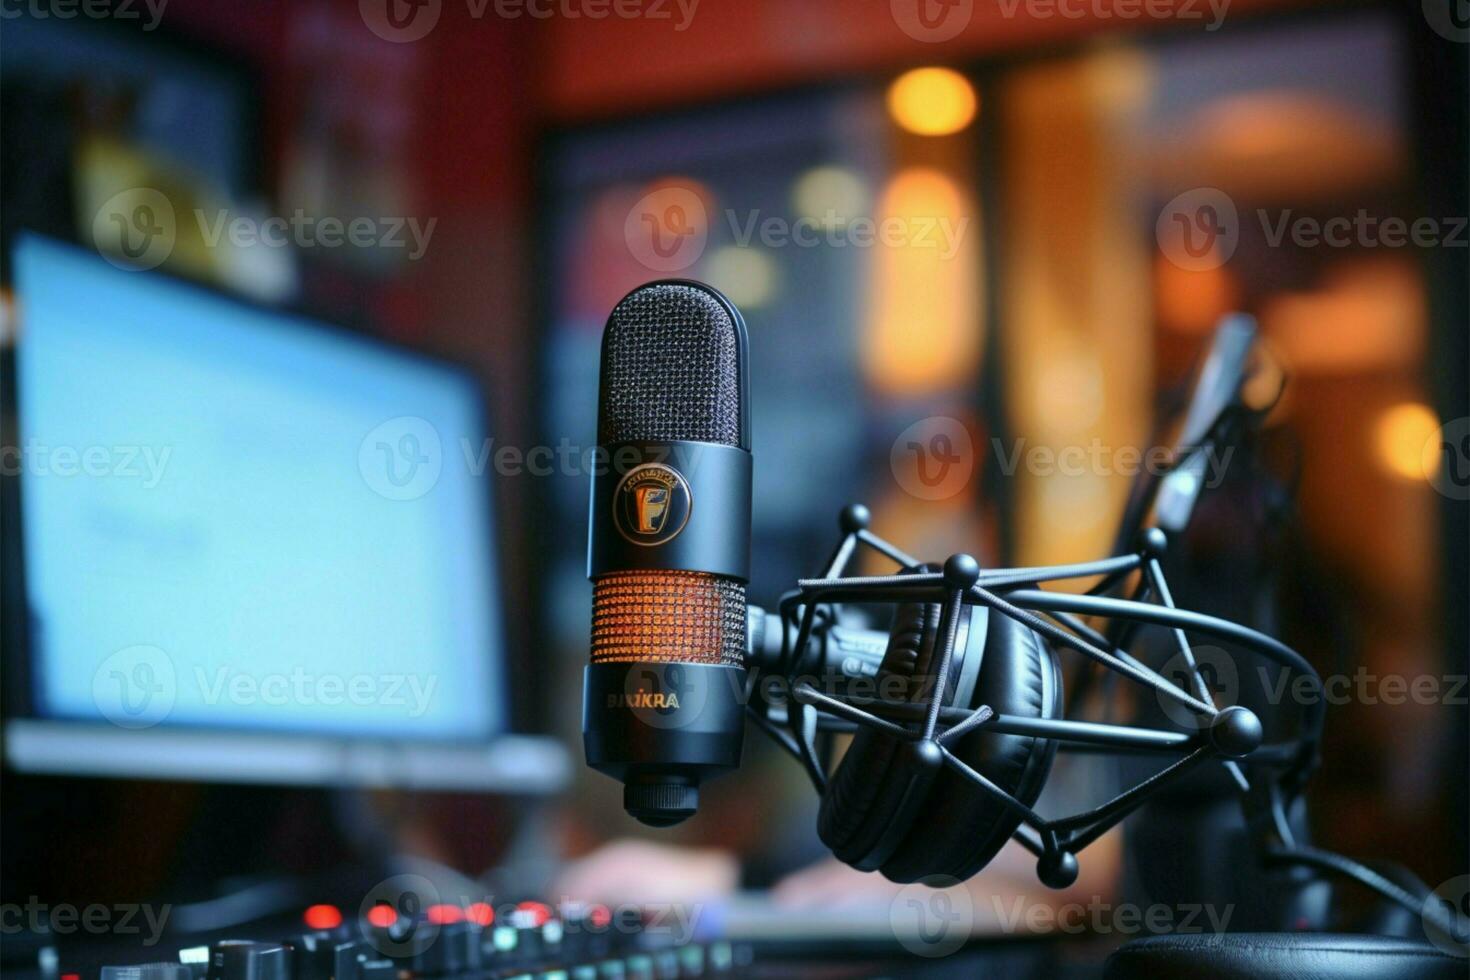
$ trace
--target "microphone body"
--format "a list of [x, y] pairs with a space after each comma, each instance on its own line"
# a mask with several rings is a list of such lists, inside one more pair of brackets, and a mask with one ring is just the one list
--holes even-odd
[[588, 765], [625, 783], [624, 804], [630, 815], [653, 826], [668, 826], [695, 813], [701, 781], [739, 765], [744, 727], [745, 656], [751, 501], [751, 457], [748, 435], [748, 358], [746, 330], [738, 311], [719, 293], [699, 283], [672, 281], [647, 284], [627, 295], [614, 309], [603, 334], [598, 439], [609, 465], [593, 473], [590, 504], [588, 574], [593, 583], [591, 662], [584, 675], [583, 736]]

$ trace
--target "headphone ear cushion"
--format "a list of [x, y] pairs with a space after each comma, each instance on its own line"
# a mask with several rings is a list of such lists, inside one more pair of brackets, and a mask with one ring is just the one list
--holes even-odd
[[[902, 745], [898, 739], [863, 728], [857, 732], [830, 781], [821, 803], [818, 820], [818, 835], [840, 860], [867, 871], [878, 865], [869, 859], [886, 827], [887, 816], [895, 811], [910, 776], [894, 761]], [[913, 698], [917, 685], [927, 675], [937, 633], [939, 608], [936, 604], [906, 603], [898, 606], [887, 649], [878, 673], [879, 682], [901, 680], [905, 701]]]
[[[988, 864], [1020, 824], [1020, 816], [948, 766], [937, 775], [925, 804], [930, 819], [918, 819], [901, 844], [881, 866], [884, 876], [898, 882], [910, 882], [940, 874], [964, 881]], [[1060, 715], [1061, 683], [1054, 653], [1037, 633], [1009, 617], [989, 609], [982, 665], [968, 708], [989, 705], [997, 714], [1034, 718], [1052, 718]], [[955, 756], [1029, 807], [1038, 799], [1054, 758], [1057, 743], [1031, 737], [998, 734], [981, 729], [968, 734], [950, 747]]]

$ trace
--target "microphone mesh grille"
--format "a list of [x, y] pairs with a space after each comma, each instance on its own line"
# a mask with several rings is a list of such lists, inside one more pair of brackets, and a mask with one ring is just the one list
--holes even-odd
[[746, 600], [744, 584], [703, 573], [679, 571], [631, 571], [609, 573], [594, 582], [591, 662], [670, 661], [742, 666], [746, 644]]
[[676, 284], [661, 284], [636, 290], [616, 306], [604, 335], [599, 440], [605, 446], [627, 441], [691, 440], [739, 446], [742, 442], [737, 329], [722, 304], [704, 290]]

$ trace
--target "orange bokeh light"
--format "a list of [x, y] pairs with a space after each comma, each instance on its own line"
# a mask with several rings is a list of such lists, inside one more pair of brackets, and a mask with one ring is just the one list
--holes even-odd
[[328, 904], [317, 904], [309, 907], [303, 912], [303, 921], [310, 929], [317, 930], [333, 929], [341, 925], [343, 917], [340, 911], [336, 906]]
[[464, 911], [456, 905], [440, 903], [429, 906], [425, 914], [428, 922], [437, 925], [447, 925], [464, 921], [465, 917]]
[[962, 131], [974, 120], [979, 101], [971, 83], [960, 73], [947, 68], [927, 67], [911, 70], [898, 77], [888, 89], [887, 102], [891, 116], [899, 126], [915, 134], [930, 136], [948, 135]]

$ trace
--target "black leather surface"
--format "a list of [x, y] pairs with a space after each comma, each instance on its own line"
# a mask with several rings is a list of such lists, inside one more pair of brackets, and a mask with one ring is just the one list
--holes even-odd
[[1368, 935], [1293, 933], [1245, 933], [1237, 934], [1179, 934], [1138, 938], [1117, 950], [1106, 962], [1105, 980], [1135, 980], [1139, 978], [1182, 977], [1191, 980], [1245, 980], [1249, 978], [1289, 978], [1293, 980], [1409, 980], [1437, 980], [1442, 977], [1463, 980], [1470, 975], [1470, 960], [1451, 955], [1428, 943]]
[[[1020, 824], [1020, 816], [978, 788], [948, 766], [938, 776], [928, 796], [930, 823], [914, 829], [881, 869], [893, 881], [911, 882], [934, 874], [965, 880], [987, 865]], [[1022, 717], [1055, 717], [1059, 713], [1060, 680], [1053, 655], [1034, 631], [1003, 614], [989, 612], [984, 658], [970, 706], [988, 705], [998, 714]], [[964, 737], [952, 748], [956, 756], [1028, 806], [1034, 805], [1049, 774], [1056, 743], [1027, 737], [978, 731]]]
[[[879, 868], [888, 878], [905, 883], [940, 874], [964, 879], [990, 861], [1020, 820], [950, 769], [938, 773], [923, 815], [888, 854], [876, 849], [912, 779], [893, 738], [865, 731], [858, 733], [830, 783], [819, 814], [819, 836], [838, 858], [863, 869]], [[1056, 715], [1061, 690], [1053, 656], [1034, 632], [1004, 616], [991, 613], [986, 631], [982, 666], [969, 707], [988, 703], [997, 713], [1031, 717]], [[1048, 773], [1055, 746], [1029, 738], [975, 732], [955, 746], [956, 755], [1028, 805], [1034, 804]], [[911, 680], [909, 700], [920, 696], [922, 680], [931, 674], [938, 607], [908, 604], [899, 608], [881, 673]]]
[[[819, 837], [840, 860], [867, 870], [874, 866], [869, 859], [887, 821], [871, 819], [875, 813], [891, 813], [907, 784], [909, 773], [896, 759], [901, 743], [896, 739], [864, 730], [857, 733], [830, 781], [820, 807], [818, 825]], [[899, 677], [910, 683], [904, 700], [912, 700], [917, 692], [911, 684], [916, 673], [922, 677], [932, 655], [940, 608], [935, 604], [909, 603], [898, 606], [885, 657], [880, 667], [880, 677]]]

